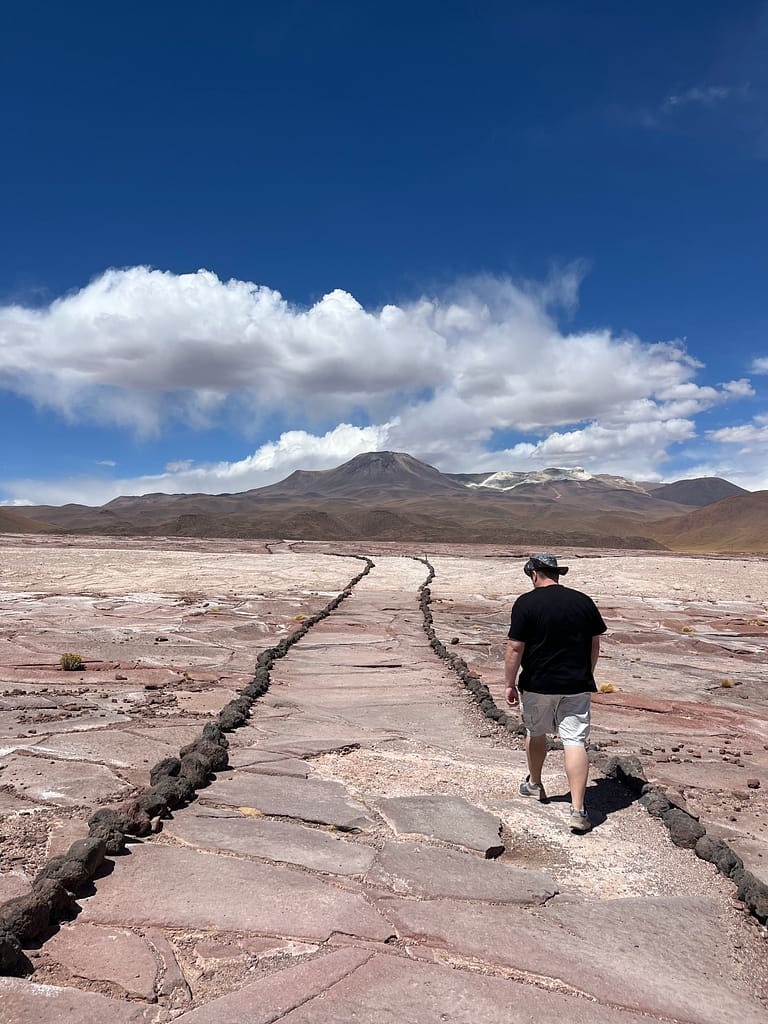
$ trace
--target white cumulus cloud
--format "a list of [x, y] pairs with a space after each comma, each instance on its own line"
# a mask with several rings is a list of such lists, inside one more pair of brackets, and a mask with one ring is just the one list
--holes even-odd
[[707, 409], [754, 393], [746, 378], [709, 386], [696, 380], [703, 367], [680, 340], [648, 344], [635, 335], [608, 330], [568, 331], [559, 326], [557, 311], [576, 307], [581, 269], [566, 270], [545, 283], [521, 285], [505, 278], [479, 277], [410, 303], [366, 310], [352, 295], [338, 288], [307, 309], [291, 305], [275, 290], [246, 281], [223, 281], [207, 270], [180, 275], [144, 267], [110, 270], [80, 290], [39, 309], [13, 305], [0, 308], [0, 385], [73, 423], [91, 422], [153, 435], [171, 424], [197, 430], [216, 426], [261, 435], [272, 417], [295, 427], [263, 440], [246, 459], [199, 464], [186, 458], [169, 461], [162, 472], [123, 480], [6, 481], [2, 488], [15, 499], [47, 503], [75, 500], [96, 503], [121, 493], [242, 490], [270, 483], [298, 468], [328, 468], [363, 451], [384, 448], [407, 451], [447, 470], [540, 468], [560, 462], [641, 477], [657, 476], [669, 448], [696, 436], [695, 417]]

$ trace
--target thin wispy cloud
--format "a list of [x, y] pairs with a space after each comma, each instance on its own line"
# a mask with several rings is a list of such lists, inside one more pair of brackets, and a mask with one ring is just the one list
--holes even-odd
[[721, 84], [695, 85], [669, 93], [655, 105], [641, 110], [636, 115], [642, 125], [648, 129], [671, 130], [678, 130], [684, 125], [694, 120], [695, 115], [703, 116], [707, 114], [714, 116], [716, 112], [727, 110], [743, 112], [749, 108], [749, 101], [755, 98], [751, 83], [743, 82], [738, 84], [727, 85]]
[[747, 84], [736, 86], [724, 86], [720, 85], [698, 86], [691, 87], [681, 92], [672, 94], [665, 99], [662, 105], [662, 111], [679, 111], [694, 106], [713, 107], [735, 97], [742, 98], [747, 94], [749, 88]]

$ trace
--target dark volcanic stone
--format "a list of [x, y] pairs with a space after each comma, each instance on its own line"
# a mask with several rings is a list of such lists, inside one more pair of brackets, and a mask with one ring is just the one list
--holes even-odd
[[194, 788], [189, 780], [181, 776], [177, 778], [164, 778], [151, 788], [152, 791], [162, 797], [166, 802], [169, 808], [177, 808], [192, 799], [194, 795]]
[[[121, 829], [125, 834], [138, 837], [148, 835], [151, 831], [151, 820], [148, 812], [142, 807], [135, 798], [126, 802], [121, 809], [123, 812], [123, 823]], [[175, 782], [178, 780], [170, 780]]]
[[768, 918], [768, 887], [748, 871], [744, 870], [738, 883], [738, 896], [761, 922], [765, 922]]
[[39, 936], [49, 925], [50, 909], [44, 898], [35, 889], [28, 894], [8, 900], [4, 905], [0, 906], [0, 932], [7, 930], [17, 937], [20, 942], [25, 942]]
[[640, 759], [634, 756], [614, 756], [609, 758], [603, 770], [606, 777], [612, 778], [626, 786], [639, 794], [647, 783]]
[[106, 853], [113, 855], [121, 853], [125, 847], [125, 835], [132, 834], [130, 817], [123, 811], [110, 808], [103, 808], [96, 812], [88, 819], [89, 831], [89, 837], [96, 839], [102, 839], [106, 845]]
[[20, 943], [16, 935], [1, 924], [0, 925], [0, 973], [5, 974], [18, 968], [23, 960], [23, 956]]
[[[202, 738], [225, 748], [227, 748], [229, 744], [223, 731], [217, 723], [213, 722], [209, 722], [204, 727], [202, 733]], [[258, 670], [256, 674], [257, 679], [262, 670]], [[268, 682], [269, 673], [266, 673]]]
[[95, 838], [103, 840], [105, 844], [106, 853], [112, 856], [120, 854], [124, 851], [126, 843], [126, 836], [121, 830], [110, 825], [104, 822], [97, 822], [89, 826], [89, 836]]
[[137, 796], [135, 800], [135, 804], [139, 809], [147, 814], [150, 820], [165, 815], [168, 809], [166, 801], [158, 794], [150, 789], [147, 789]]
[[668, 828], [672, 842], [681, 848], [694, 849], [699, 839], [705, 835], [705, 829], [700, 823], [677, 807], [672, 807], [661, 816], [664, 823]]
[[190, 753], [184, 755], [181, 760], [182, 764], [181, 773], [182, 777], [188, 779], [194, 788], [196, 790], [204, 787], [208, 784], [210, 773], [209, 765], [206, 759], [197, 753]]
[[175, 757], [167, 757], [155, 764], [150, 771], [150, 782], [152, 786], [164, 777], [174, 777], [178, 776], [181, 766], [180, 758]]
[[654, 817], [661, 817], [670, 809], [671, 805], [667, 798], [658, 790], [650, 789], [640, 797], [638, 802]]
[[743, 869], [743, 863], [740, 859], [723, 840], [714, 838], [705, 834], [698, 839], [694, 849], [697, 856], [702, 859], [714, 864], [720, 873], [731, 878], [737, 869]]
[[90, 837], [75, 841], [70, 847], [66, 855], [69, 859], [76, 859], [83, 862], [91, 878], [103, 861], [106, 851], [105, 844], [99, 839]]
[[188, 754], [195, 754], [202, 758], [208, 765], [210, 771], [220, 771], [228, 767], [228, 756], [227, 751], [223, 746], [205, 738], [201, 737], [179, 750], [182, 759]]
[[35, 883], [50, 879], [58, 882], [69, 890], [74, 892], [88, 880], [90, 876], [83, 861], [75, 859], [71, 859], [65, 854], [50, 859], [43, 867], [35, 878]]
[[76, 906], [74, 898], [67, 888], [59, 882], [50, 878], [42, 878], [33, 882], [33, 888], [46, 903], [49, 908], [51, 921], [57, 921], [73, 916]]
[[109, 808], [102, 808], [93, 813], [88, 820], [88, 826], [101, 825], [99, 826], [107, 825], [113, 828], [118, 828], [123, 832], [130, 823], [129, 817], [123, 809]]
[[220, 712], [218, 718], [218, 722], [221, 729], [226, 732], [234, 730], [245, 723], [249, 717], [252, 701], [245, 697], [240, 697], [228, 703]]

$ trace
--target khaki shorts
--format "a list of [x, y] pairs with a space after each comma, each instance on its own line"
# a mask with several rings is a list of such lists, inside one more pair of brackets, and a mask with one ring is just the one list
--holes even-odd
[[590, 706], [591, 696], [590, 692], [565, 695], [543, 694], [522, 690], [520, 697], [523, 723], [529, 736], [536, 736], [558, 733], [563, 745], [576, 745], [585, 746], [589, 736], [590, 724]]

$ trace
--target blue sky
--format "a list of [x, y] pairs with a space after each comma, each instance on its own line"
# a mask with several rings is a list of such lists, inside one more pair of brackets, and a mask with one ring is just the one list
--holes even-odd
[[462, 2], [193, 2], [120, 4], [28, 2], [4, 5], [0, 26], [3, 159], [0, 165], [0, 502], [98, 504], [124, 493], [245, 490], [283, 478], [297, 468], [327, 468], [372, 448], [404, 450], [450, 472], [573, 466], [645, 480], [720, 474], [750, 489], [768, 488], [768, 309], [766, 302], [768, 203], [768, 3]]

